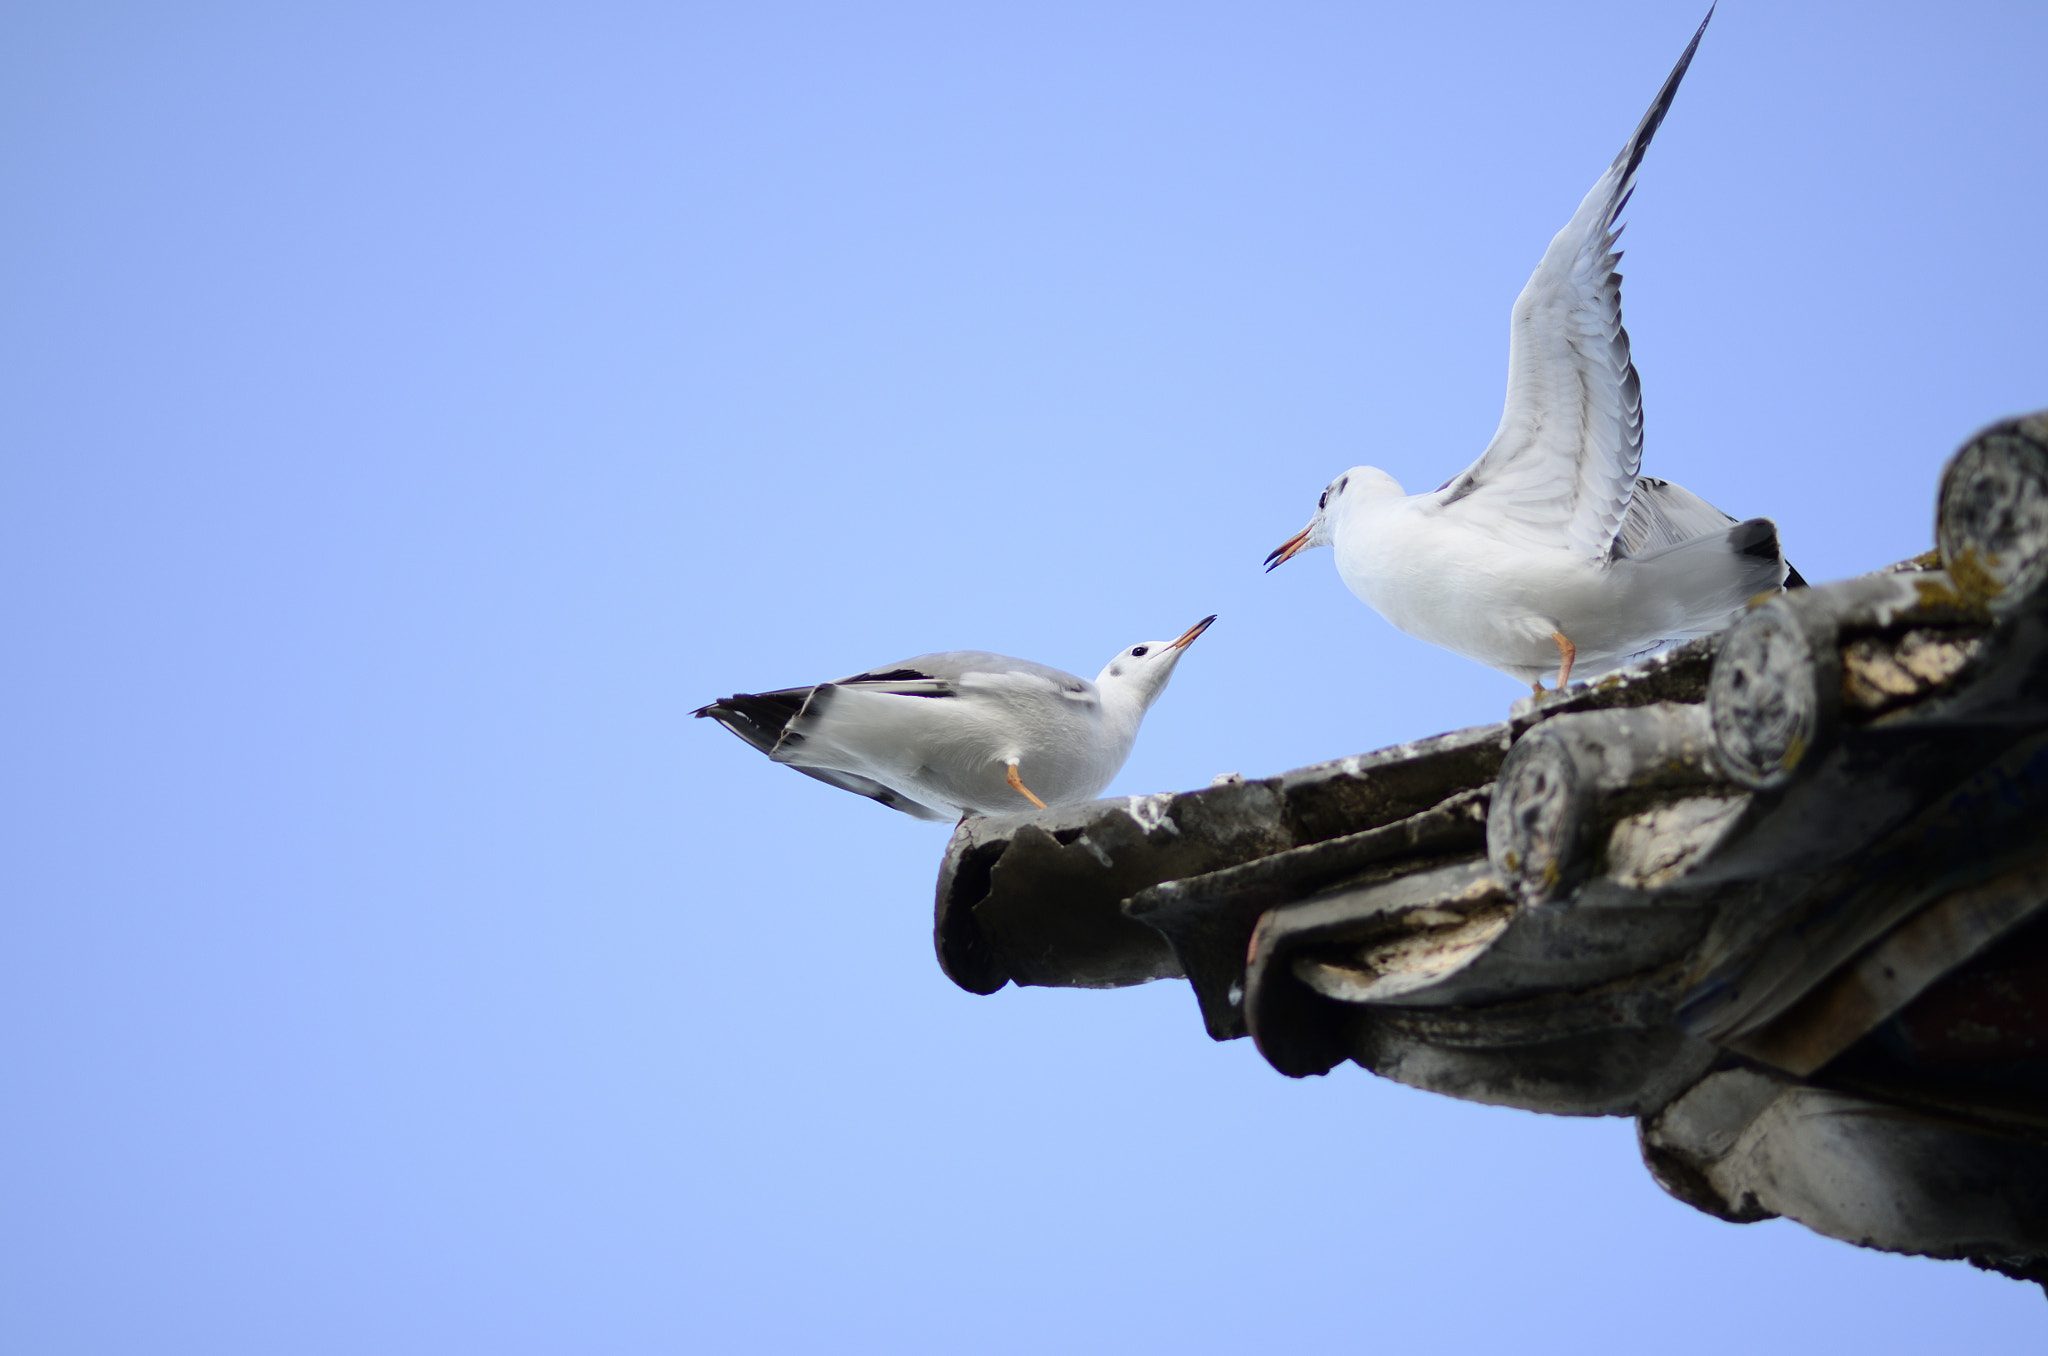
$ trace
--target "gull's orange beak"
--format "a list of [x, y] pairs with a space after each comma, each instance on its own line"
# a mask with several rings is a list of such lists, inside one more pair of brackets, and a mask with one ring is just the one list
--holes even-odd
[[1283, 543], [1266, 557], [1265, 566], [1267, 572], [1286, 562], [1304, 548], [1311, 534], [1314, 524], [1306, 527]]
[[1183, 649], [1189, 645], [1205, 631], [1216, 619], [1216, 615], [1212, 614], [1196, 624], [1170, 645], [1170, 649]]

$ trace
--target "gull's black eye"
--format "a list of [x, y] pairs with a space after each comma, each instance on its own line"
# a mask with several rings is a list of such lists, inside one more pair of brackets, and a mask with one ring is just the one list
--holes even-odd
[[1142, 657], [1147, 654], [1149, 647], [1142, 645], [1136, 647], [1130, 652], [1133, 657]]
[[1318, 506], [1319, 510], [1326, 508], [1329, 495], [1327, 488], [1319, 497]]

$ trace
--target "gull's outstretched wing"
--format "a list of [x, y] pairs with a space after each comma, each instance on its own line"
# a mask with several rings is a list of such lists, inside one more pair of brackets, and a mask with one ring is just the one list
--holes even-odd
[[1621, 316], [1617, 220], [1628, 202], [1643, 155], [1669, 108], [1713, 12], [1711, 8], [1629, 141], [1552, 242], [1513, 307], [1508, 388], [1502, 421], [1482, 457], [1438, 492], [1438, 505], [1525, 545], [1566, 547], [1589, 558], [1608, 559], [1625, 518], [1641, 461], [1643, 426], [1640, 386]]
[[[1739, 521], [1681, 486], [1655, 477], [1638, 477], [1626, 516], [1614, 542], [1613, 558], [1641, 557], [1673, 545], [1726, 530]], [[1785, 589], [1807, 587], [1806, 580], [1786, 561]]]
[[1681, 486], [1653, 477], [1638, 477], [1624, 520], [1614, 539], [1613, 556], [1619, 558], [1644, 555], [1659, 549], [1725, 529], [1739, 521]]

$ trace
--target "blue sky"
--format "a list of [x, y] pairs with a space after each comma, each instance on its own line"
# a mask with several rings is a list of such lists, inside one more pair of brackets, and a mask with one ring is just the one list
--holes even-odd
[[[1560, 1120], [1430, 1098], [1347, 1068], [1299, 1083], [1204, 1035], [1185, 987], [967, 996], [931, 960], [929, 898], [945, 833], [776, 768], [688, 710], [724, 693], [812, 681], [933, 648], [988, 647], [1092, 674], [1116, 648], [1222, 614], [1182, 665], [1113, 791], [1185, 789], [1501, 718], [1515, 683], [1395, 633], [1347, 595], [1323, 552], [1261, 574], [1333, 473], [1362, 460], [1433, 485], [1474, 457], [1499, 417], [1508, 306], [1545, 244], [1625, 138], [1700, 17], [1695, 3], [1457, 4], [62, 5], [27, 1], [0, 18], [2, 606], [8, 640], [0, 1010], [0, 1344], [21, 1353], [1263, 1350], [1294, 1342], [1549, 1352], [1652, 1341], [1662, 1351], [2000, 1348], [2043, 1328], [2040, 1291], [1951, 1265], [1862, 1253], [1783, 1223], [1730, 1227], [1663, 1197], [1639, 1164], [1631, 1122]], [[2038, 92], [2048, 13], [2036, 4], [1731, 4], [1710, 28], [1632, 204], [1625, 304], [1647, 401], [1647, 465], [1740, 515], [1771, 514], [1809, 578], [1842, 577], [1927, 548], [1939, 464], [1978, 425], [2048, 403], [2048, 128]]]

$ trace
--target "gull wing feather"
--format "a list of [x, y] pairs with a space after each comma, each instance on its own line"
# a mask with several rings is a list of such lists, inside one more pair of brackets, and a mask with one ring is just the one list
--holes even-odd
[[1065, 671], [1024, 659], [983, 651], [954, 651], [919, 656], [897, 664], [838, 681], [835, 685], [910, 696], [949, 697], [964, 692], [1052, 692], [1083, 705], [1097, 702], [1095, 684]]
[[1096, 684], [1049, 666], [988, 652], [957, 651], [919, 656], [812, 687], [736, 695], [696, 710], [696, 715], [715, 719], [769, 758], [830, 785], [862, 795], [914, 817], [937, 820], [953, 819], [975, 802], [956, 803], [952, 780], [934, 771], [958, 762], [962, 750], [980, 750], [978, 757], [994, 756], [985, 746], [989, 729], [1017, 722], [1044, 727], [1050, 695], [1065, 699], [1049, 708], [1086, 723], [1100, 704]]
[[[1654, 477], [1638, 477], [1625, 520], [1614, 542], [1614, 559], [1641, 557], [1683, 542], [1725, 531], [1739, 521], [1682, 486]], [[1788, 589], [1807, 587], [1805, 579], [1787, 561], [1783, 586]]]
[[1636, 557], [1726, 528], [1739, 521], [1695, 494], [1671, 482], [1652, 477], [1638, 477], [1621, 528], [1614, 539], [1614, 558]]
[[[790, 725], [800, 719], [817, 688], [797, 688], [757, 694], [738, 694], [695, 710], [694, 716], [713, 718], [761, 752], [775, 759]], [[792, 765], [796, 770], [831, 785], [872, 799], [920, 819], [942, 820], [952, 816], [867, 777], [837, 769]]]
[[1554, 546], [1562, 539], [1587, 558], [1609, 559], [1631, 503], [1642, 454], [1643, 422], [1640, 384], [1621, 317], [1617, 222], [1632, 193], [1640, 164], [1676, 93], [1713, 13], [1711, 8], [1630, 139], [1553, 241], [1512, 308], [1508, 390], [1502, 420], [1481, 458], [1438, 491], [1438, 505], [1530, 546]]

